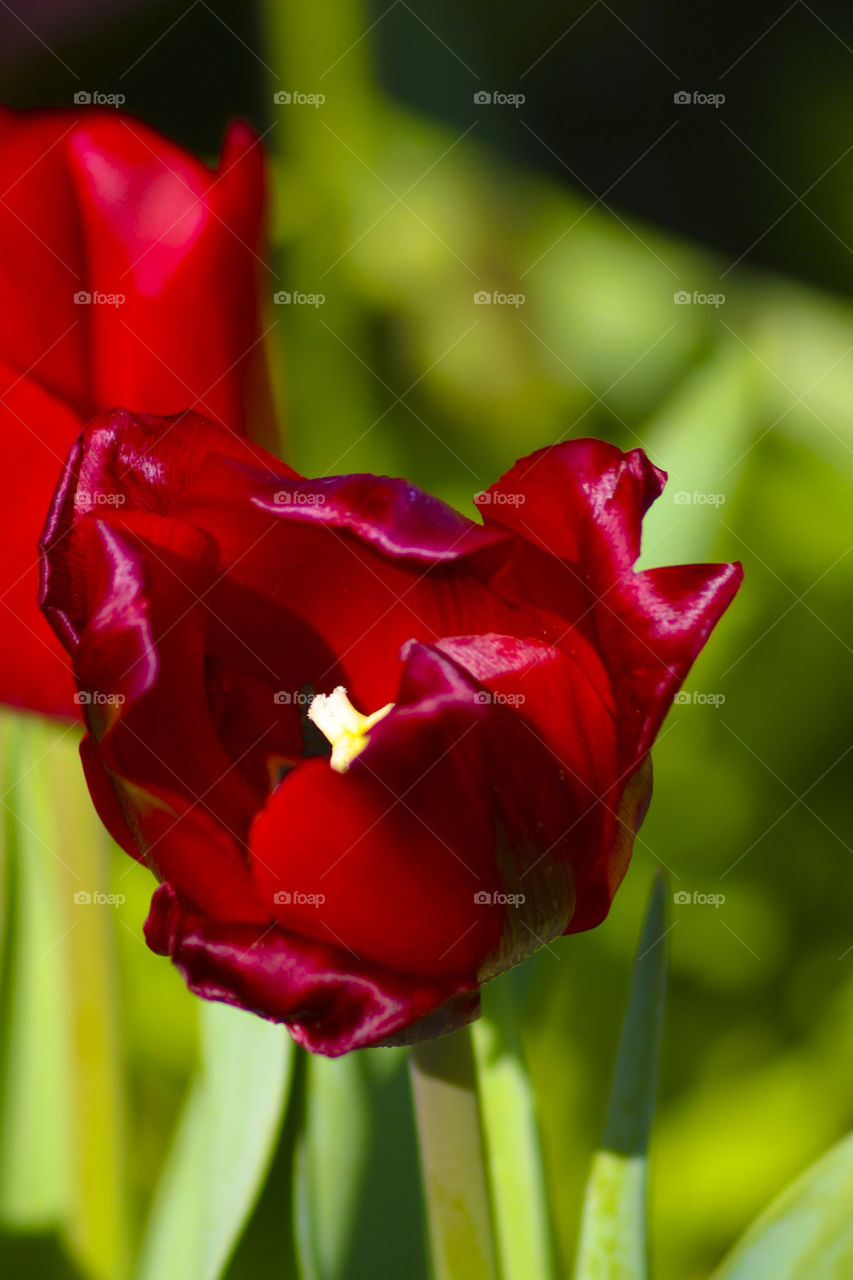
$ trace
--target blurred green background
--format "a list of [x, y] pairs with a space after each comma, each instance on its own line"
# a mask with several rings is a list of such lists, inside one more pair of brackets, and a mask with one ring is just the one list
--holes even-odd
[[[197, 0], [195, 4], [130, 4], [122, 11], [44, 4], [5, 12], [4, 100], [13, 105], [68, 105], [79, 86], [127, 94], [126, 107], [211, 159], [227, 118], [247, 114], [270, 150], [272, 263], [267, 285], [269, 338], [290, 461], [307, 472], [382, 471], [409, 476], [470, 514], [473, 496], [520, 455], [554, 441], [588, 434], [647, 451], [671, 478], [645, 529], [644, 564], [740, 558], [747, 574], [741, 594], [691, 675], [655, 750], [656, 794], [628, 876], [606, 924], [592, 934], [563, 939], [502, 980], [517, 996], [523, 1045], [536, 1088], [558, 1255], [569, 1273], [587, 1167], [600, 1130], [631, 961], [652, 871], [663, 864], [672, 888], [671, 962], [660, 1102], [652, 1153], [653, 1249], [659, 1280], [699, 1280], [772, 1196], [852, 1124], [853, 936], [849, 807], [853, 470], [853, 204], [853, 19], [842, 6], [717, 6], [699, 16], [671, 5], [493, 4], [271, 3], [267, 9]], [[68, 924], [33, 841], [30, 875], [39, 945], [24, 959], [27, 1013], [6, 987], [0, 1265], [10, 1275], [118, 1277], [121, 1253], [134, 1251], [198, 1055], [198, 1007], [174, 971], [139, 942], [151, 888], [147, 874], [87, 836], [83, 801], [72, 795], [56, 838], [128, 897], [120, 909]], [[344, 1276], [425, 1276], [413, 1126], [402, 1054], [367, 1050], [348, 1064], [298, 1064], [293, 1106], [277, 1143], [272, 1176], [227, 1272], [229, 1279], [294, 1273], [286, 1196], [308, 1070], [338, 1101], [340, 1159], [366, 1171], [362, 1191], [334, 1211]], [[73, 744], [47, 731], [21, 749], [72, 770]], [[18, 816], [40, 801], [7, 771], [4, 806]], [[34, 1056], [16, 1060], [11, 1028], [25, 1023]], [[5, 951], [19, 965], [26, 929], [19, 915]], [[323, 296], [322, 305], [275, 303], [278, 291]], [[674, 93], [725, 94], [724, 104], [674, 102]], [[274, 102], [280, 92], [325, 95], [323, 104]], [[515, 296], [517, 304], [475, 302], [478, 291]], [[75, 1225], [75, 1203], [89, 1195], [88, 1228]], [[692, 895], [725, 895], [715, 906]]]

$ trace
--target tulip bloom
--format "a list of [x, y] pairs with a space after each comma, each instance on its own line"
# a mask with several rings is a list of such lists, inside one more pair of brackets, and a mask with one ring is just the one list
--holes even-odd
[[480, 498], [481, 525], [401, 480], [358, 475], [307, 480], [205, 420], [186, 415], [180, 426], [117, 411], [94, 420], [72, 450], [43, 536], [43, 609], [72, 657], [90, 730], [81, 748], [89, 786], [101, 816], [121, 844], [159, 876], [145, 935], [154, 951], [171, 956], [193, 991], [287, 1023], [300, 1044], [326, 1054], [431, 1037], [476, 1017], [481, 984], [561, 934], [600, 923], [625, 870], [650, 794], [649, 750], [676, 690], [741, 581], [740, 565], [690, 565], [635, 572], [642, 516], [666, 480], [639, 449], [626, 454], [599, 440], [579, 440], [542, 450], [519, 462]]
[[256, 138], [246, 126], [234, 125], [227, 134], [217, 173], [137, 121], [110, 110], [17, 113], [0, 109], [0, 414], [8, 473], [16, 478], [4, 494], [0, 630], [0, 700], [51, 714], [71, 714], [73, 686], [66, 659], [37, 608], [37, 542], [46, 509], [71, 443], [92, 414], [122, 404], [164, 415], [195, 408], [237, 432], [269, 419], [267, 378], [259, 325], [259, 272], [262, 268], [263, 159]]

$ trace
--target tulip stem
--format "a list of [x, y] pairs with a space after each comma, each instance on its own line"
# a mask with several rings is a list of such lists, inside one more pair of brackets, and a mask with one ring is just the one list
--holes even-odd
[[495, 1280], [497, 1273], [496, 1254], [474, 1059], [470, 1029], [466, 1027], [447, 1036], [413, 1046], [410, 1058], [411, 1075], [419, 1139], [423, 1183], [432, 1256], [434, 1280]]

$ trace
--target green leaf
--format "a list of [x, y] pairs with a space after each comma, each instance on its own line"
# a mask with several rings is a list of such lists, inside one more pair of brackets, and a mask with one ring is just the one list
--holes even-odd
[[71, 1197], [70, 1156], [70, 1100], [67, 1072], [56, 1067], [69, 1061], [68, 1026], [63, 1016], [64, 986], [60, 948], [56, 945], [66, 927], [63, 917], [61, 867], [54, 853], [53, 813], [46, 777], [36, 764], [40, 746], [33, 734], [42, 726], [5, 716], [8, 779], [4, 787], [4, 829], [6, 845], [8, 907], [2, 1004], [2, 1052], [0, 1056], [0, 1221], [13, 1228], [36, 1229], [59, 1225], [69, 1217]]
[[434, 1280], [494, 1280], [498, 1273], [491, 1205], [480, 1116], [477, 1083], [470, 1030], [467, 1026], [448, 1035], [413, 1045], [409, 1057]]
[[647, 1152], [656, 1098], [659, 1050], [665, 995], [666, 967], [666, 883], [662, 876], [655, 879], [632, 975], [627, 1009], [622, 1028], [601, 1149], [595, 1156], [587, 1185], [575, 1280], [643, 1280], [647, 1275]]
[[3, 797], [6, 841], [9, 909], [4, 968], [0, 1104], [0, 1218], [13, 1229], [61, 1228], [73, 1257], [91, 1277], [114, 1280], [127, 1273], [127, 1243], [123, 1098], [115, 952], [116, 911], [110, 900], [111, 844], [92, 806], [79, 765], [77, 727], [59, 727], [35, 717], [4, 717], [3, 729], [9, 774]]
[[511, 982], [506, 979], [490, 986], [484, 994], [484, 1016], [472, 1026], [481, 1112], [497, 1238], [503, 1280], [547, 1280], [555, 1274], [541, 1144], [533, 1089], [516, 1029], [517, 1019]]
[[363, 1056], [350, 1054], [335, 1059], [306, 1055], [306, 1090], [302, 1124], [295, 1152], [295, 1232], [301, 1273], [306, 1280], [331, 1280], [342, 1275], [353, 1240], [361, 1186], [369, 1151], [370, 1134], [367, 1089]]
[[711, 1280], [755, 1280], [772, 1276], [774, 1280], [836, 1280], [853, 1275], [853, 1140], [852, 1133], [827, 1153], [786, 1189], [756, 1221], [714, 1274]]
[[205, 1003], [202, 1009], [202, 1059], [157, 1190], [136, 1274], [139, 1280], [214, 1280], [221, 1275], [252, 1209], [270, 1161], [292, 1075], [294, 1047], [285, 1029], [223, 1004]]

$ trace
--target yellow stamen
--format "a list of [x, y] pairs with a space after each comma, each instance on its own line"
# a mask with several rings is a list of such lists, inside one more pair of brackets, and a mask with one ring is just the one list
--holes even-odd
[[366, 716], [357, 711], [350, 702], [344, 687], [338, 685], [330, 695], [318, 695], [312, 700], [307, 713], [308, 717], [320, 730], [332, 745], [330, 764], [337, 772], [345, 772], [351, 763], [367, 746], [369, 730], [393, 709], [395, 703], [390, 703], [370, 715]]

